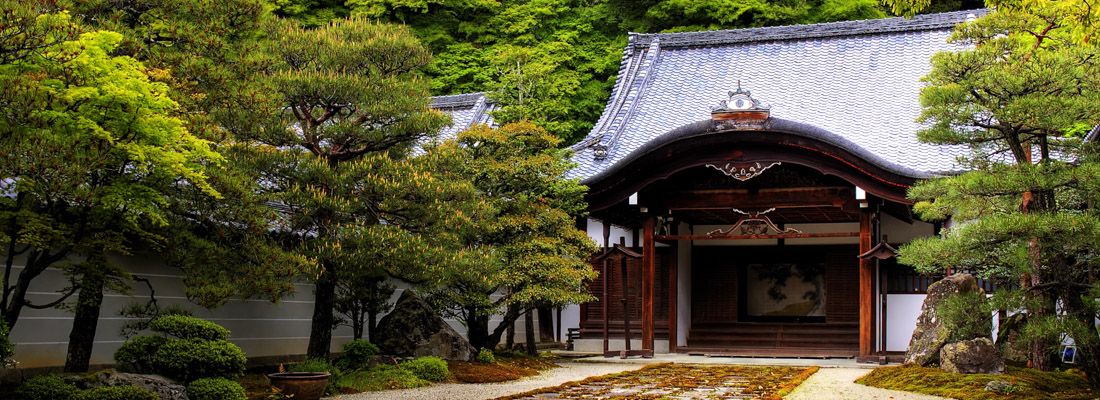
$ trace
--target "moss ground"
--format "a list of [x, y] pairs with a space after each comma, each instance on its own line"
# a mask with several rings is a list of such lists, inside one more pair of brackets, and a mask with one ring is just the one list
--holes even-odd
[[645, 399], [678, 398], [703, 394], [710, 398], [745, 398], [779, 400], [815, 372], [818, 368], [782, 367], [719, 366], [678, 364], [655, 364], [638, 370], [602, 376], [564, 384], [560, 386], [540, 389], [499, 399], [533, 399], [546, 397], [568, 399], [608, 398]]
[[[945, 372], [940, 369], [907, 365], [903, 366], [878, 368], [856, 381], [867, 386], [934, 395], [964, 400], [1007, 399], [1048, 399], [1061, 400], [1094, 399], [1100, 397], [1100, 393], [1090, 390], [1083, 374], [1077, 371], [1058, 371], [1046, 372], [1025, 368], [1009, 367], [1006, 373], [1001, 375], [987, 374], [960, 374]], [[1006, 381], [1011, 385], [1007, 393], [1000, 394], [983, 390], [988, 382], [997, 380]]]

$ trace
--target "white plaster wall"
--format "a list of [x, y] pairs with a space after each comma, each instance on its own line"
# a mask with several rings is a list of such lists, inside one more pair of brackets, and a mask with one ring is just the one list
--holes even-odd
[[[636, 246], [633, 240], [634, 233], [630, 230], [612, 224], [609, 240], [612, 245], [620, 243], [620, 238], [624, 238], [627, 246], [630, 247]], [[588, 218], [586, 232], [599, 246], [603, 246], [603, 221], [592, 218]]]
[[[260, 299], [231, 298], [222, 306], [215, 309], [208, 309], [195, 305], [187, 299], [181, 273], [155, 258], [146, 256], [117, 257], [121, 267], [137, 276], [149, 279], [161, 307], [175, 306], [188, 309], [196, 316], [218, 323], [231, 331], [231, 341], [237, 344], [250, 357], [295, 356], [304, 354], [307, 348], [313, 309], [313, 284], [304, 281], [295, 283], [295, 293], [275, 303]], [[60, 366], [64, 364], [72, 322], [72, 312], [54, 308], [40, 310], [25, 308], [11, 334], [20, 368]], [[105, 292], [90, 364], [113, 364], [113, 354], [125, 339], [120, 336], [120, 328], [131, 319], [120, 315], [118, 311], [130, 304], [148, 302], [149, 290], [143, 283], [134, 283], [129, 294]], [[57, 298], [59, 290], [69, 285], [62, 271], [51, 267], [32, 283], [27, 297], [34, 303], [42, 304]], [[333, 331], [332, 351], [338, 351], [353, 337], [350, 327], [342, 326]], [[523, 318], [516, 325], [516, 342], [525, 341]], [[447, 320], [448, 324], [465, 336], [466, 328], [460, 321]], [[394, 283], [398, 287], [390, 301], [395, 302], [408, 285]], [[500, 315], [490, 319], [490, 330], [501, 322]], [[16, 265], [12, 277], [22, 270], [22, 265]], [[574, 312], [574, 320], [579, 319], [579, 314]]]
[[922, 294], [887, 294], [887, 330], [886, 351], [906, 351], [910, 341], [926, 295]]
[[561, 314], [561, 319], [557, 326], [560, 331], [560, 337], [563, 342], [567, 340], [568, 328], [579, 328], [580, 316], [580, 306], [571, 304], [564, 307]]
[[[678, 247], [677, 252], [677, 327], [677, 346], [686, 346], [691, 323], [692, 276], [692, 241], [681, 240], [677, 242]], [[690, 226], [685, 223], [680, 223], [679, 228], [680, 233], [689, 231]]]
[[912, 224], [907, 223], [885, 213], [881, 214], [881, 224], [882, 234], [887, 235], [887, 240], [891, 243], [905, 243], [917, 238], [930, 236], [934, 235], [934, 225], [923, 221], [914, 220]]

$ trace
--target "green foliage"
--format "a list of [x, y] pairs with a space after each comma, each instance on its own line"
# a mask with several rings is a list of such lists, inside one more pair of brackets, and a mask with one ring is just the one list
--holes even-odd
[[223, 340], [228, 340], [230, 335], [229, 330], [213, 322], [207, 321], [196, 317], [185, 315], [165, 315], [156, 318], [150, 322], [149, 329], [181, 339]]
[[[687, 0], [663, 0], [582, 2], [571, 0], [352, 0], [345, 3], [280, 0], [287, 16], [303, 15], [299, 19], [306, 25], [316, 25], [319, 16], [349, 13], [408, 24], [436, 55], [427, 71], [433, 79], [432, 90], [436, 95], [481, 91], [488, 91], [501, 107], [496, 114], [498, 120], [506, 123], [528, 118], [571, 145], [587, 134], [603, 109], [610, 92], [628, 32], [661, 32], [718, 29], [799, 24], [884, 17], [886, 13], [876, 0], [814, 0], [797, 2], [769, 0], [699, 2]], [[935, 1], [931, 9], [942, 11], [981, 6], [973, 0]]]
[[203, 378], [191, 382], [187, 387], [187, 395], [190, 400], [248, 400], [245, 389], [235, 381], [224, 378]]
[[944, 298], [942, 302], [938, 304], [935, 310], [936, 316], [952, 335], [947, 338], [947, 343], [962, 341], [978, 338], [991, 338], [992, 330], [992, 309], [984, 294], [980, 293], [967, 293], [965, 294], [955, 294]]
[[[995, 282], [1020, 284], [1019, 289], [1006, 288], [994, 298], [998, 310], [1026, 310], [1020, 339], [1030, 346], [1029, 362], [1047, 370], [1064, 333], [1072, 337], [1086, 360], [1099, 360], [1100, 344], [1093, 323], [1100, 310], [1095, 294], [1098, 281], [1092, 272], [1100, 263], [1095, 243], [1100, 242], [1100, 215], [1096, 208], [1100, 184], [1100, 161], [1094, 145], [1081, 142], [1085, 132], [1100, 123], [1100, 47], [1080, 41], [1078, 35], [1100, 22], [1093, 12], [1080, 13], [1080, 2], [1069, 0], [1046, 2], [1018, 1], [989, 1], [998, 7], [972, 22], [958, 25], [950, 41], [968, 46], [964, 50], [935, 54], [921, 97], [922, 113], [920, 120], [928, 127], [918, 134], [923, 142], [964, 146], [971, 152], [959, 160], [966, 173], [919, 182], [908, 193], [922, 219], [937, 220], [951, 216], [956, 223], [940, 237], [921, 238], [900, 248], [899, 260], [924, 272], [942, 271], [946, 268], [966, 269]], [[1100, 362], [1085, 361], [1085, 369], [1093, 386], [1100, 387]], [[895, 2], [919, 6], [920, 2]]]
[[[964, 400], [984, 400], [992, 398], [1015, 399], [1091, 399], [1096, 396], [1089, 388], [1087, 382], [1079, 371], [1043, 371], [1012, 367], [1008, 367], [1005, 374], [966, 374], [950, 373], [934, 367], [923, 367], [912, 365], [903, 365], [877, 368], [860, 378], [856, 382], [867, 386], [904, 391]], [[1011, 383], [1011, 395], [994, 397], [991, 392], [984, 389], [990, 381], [1006, 381]]]
[[[592, 298], [587, 294], [586, 285], [596, 275], [586, 261], [595, 250], [595, 245], [587, 235], [575, 228], [574, 220], [585, 212], [584, 194], [587, 188], [575, 181], [561, 178], [571, 166], [567, 153], [556, 148], [560, 140], [530, 123], [514, 123], [496, 129], [480, 126], [459, 134], [457, 141], [447, 143], [428, 152], [448, 160], [448, 168], [473, 182], [487, 206], [481, 210], [490, 216], [478, 220], [479, 224], [464, 231], [465, 249], [475, 250], [439, 276], [442, 283], [427, 297], [440, 310], [467, 323], [471, 343], [478, 347], [496, 347], [501, 332], [520, 314], [504, 312], [508, 308], [539, 304], [582, 303]], [[504, 321], [492, 333], [488, 333], [488, 316], [504, 313]]]
[[418, 378], [433, 382], [441, 382], [446, 380], [451, 376], [446, 361], [438, 357], [427, 356], [425, 357], [419, 357], [415, 359], [401, 363], [400, 368], [410, 372]]
[[76, 399], [79, 393], [79, 389], [75, 386], [64, 381], [63, 378], [57, 375], [40, 375], [28, 379], [15, 390], [16, 397], [23, 400], [67, 400]]
[[493, 351], [487, 348], [481, 348], [478, 353], [476, 357], [477, 361], [482, 363], [491, 364], [497, 362]]
[[[435, 266], [446, 265], [452, 253], [441, 248], [448, 235], [446, 228], [465, 224], [476, 212], [456, 212], [454, 204], [463, 204], [474, 195], [468, 184], [448, 179], [447, 171], [434, 170], [426, 158], [409, 156], [414, 145], [432, 136], [448, 121], [446, 116], [429, 108], [428, 84], [418, 71], [430, 61], [430, 51], [419, 43], [407, 27], [373, 22], [361, 17], [337, 20], [314, 30], [283, 24], [272, 28], [273, 52], [278, 61], [267, 77], [285, 105], [279, 115], [284, 127], [245, 138], [242, 144], [259, 154], [249, 161], [263, 176], [272, 200], [286, 206], [279, 233], [288, 249], [312, 260], [322, 269], [315, 277], [319, 293], [330, 292], [347, 283], [396, 276], [414, 280], [431, 280]], [[317, 357], [328, 354], [329, 343], [320, 337], [334, 325], [330, 309], [316, 320], [308, 354]]]
[[15, 364], [14, 358], [14, 345], [10, 339], [10, 331], [7, 327], [6, 323], [0, 320], [0, 368], [4, 368], [12, 366]]
[[335, 386], [339, 388], [346, 388], [357, 392], [404, 389], [428, 386], [432, 383], [418, 377], [411, 372], [391, 365], [380, 365], [370, 369], [352, 372], [335, 378]]
[[107, 386], [103, 387], [98, 387], [82, 391], [73, 398], [75, 400], [159, 400], [160, 398], [157, 394], [144, 388], [135, 386]]
[[197, 379], [214, 377], [235, 378], [243, 373], [247, 359], [243, 351], [233, 343], [226, 341], [213, 341], [198, 339], [174, 339], [162, 345], [155, 354], [154, 361], [158, 373], [170, 378], [183, 382], [190, 382]]
[[378, 347], [366, 340], [360, 339], [356, 339], [344, 344], [342, 351], [342, 355], [340, 361], [342, 367], [349, 369], [360, 369], [369, 366], [372, 357], [379, 352]]
[[277, 218], [246, 159], [252, 156], [249, 149], [236, 145], [235, 136], [273, 129], [281, 123], [275, 115], [279, 103], [273, 89], [262, 80], [273, 62], [263, 48], [269, 40], [261, 29], [271, 20], [268, 0], [230, 0], [213, 2], [201, 0], [155, 0], [123, 3], [113, 0], [62, 0], [63, 4], [92, 29], [107, 30], [122, 33], [122, 41], [114, 53], [140, 60], [154, 81], [165, 84], [171, 96], [179, 105], [177, 114], [193, 134], [207, 140], [228, 161], [220, 164], [204, 163], [208, 171], [207, 182], [224, 197], [220, 199], [194, 190], [175, 190], [162, 206], [170, 224], [157, 232], [163, 243], [162, 253], [169, 264], [183, 269], [188, 298], [206, 307], [220, 306], [229, 297], [258, 297], [275, 300], [295, 290], [292, 278], [313, 268], [305, 258], [282, 250], [268, 234], [269, 223]]
[[161, 336], [139, 336], [126, 340], [114, 354], [114, 359], [119, 370], [127, 372], [150, 374], [156, 373], [156, 366], [155, 357], [157, 352], [163, 345], [171, 340]]
[[335, 375], [341, 371], [337, 367], [331, 364], [327, 359], [310, 359], [291, 365], [286, 369], [290, 372], [329, 372]]

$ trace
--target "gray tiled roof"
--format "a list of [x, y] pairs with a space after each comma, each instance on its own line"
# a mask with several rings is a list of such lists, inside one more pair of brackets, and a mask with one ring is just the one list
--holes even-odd
[[[681, 126], [709, 119], [711, 109], [741, 82], [742, 87], [752, 91], [753, 97], [771, 107], [771, 117], [813, 126], [842, 138], [859, 154], [874, 154], [892, 170], [917, 172], [921, 175], [959, 170], [954, 159], [964, 150], [917, 142], [920, 79], [930, 71], [930, 56], [940, 51], [960, 49], [946, 41], [955, 25], [984, 12], [979, 10], [917, 16], [910, 19], [898, 18], [793, 26], [703, 32], [630, 35], [610, 101], [588, 137], [572, 147], [577, 165], [568, 175], [586, 180], [600, 174], [649, 142]], [[598, 143], [608, 147], [607, 158], [596, 160], [590, 147]]]
[[442, 129], [439, 134], [437, 140], [445, 140], [453, 138], [459, 133], [477, 124], [484, 124], [493, 125], [493, 120], [490, 114], [494, 107], [492, 102], [488, 99], [485, 93], [481, 92], [443, 96], [436, 96], [431, 98], [431, 108], [450, 114], [452, 118], [452, 124]]

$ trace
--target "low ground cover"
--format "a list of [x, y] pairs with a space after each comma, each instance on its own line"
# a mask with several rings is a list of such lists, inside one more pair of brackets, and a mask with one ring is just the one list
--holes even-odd
[[726, 398], [780, 399], [817, 371], [817, 367], [758, 367], [754, 366], [666, 364], [649, 365], [639, 370], [601, 376], [505, 397], [497, 400], [530, 399], [549, 397], [567, 399], [608, 398], [652, 399], [665, 398], [696, 399]]
[[508, 353], [504, 353], [495, 356], [493, 362], [487, 362], [475, 361], [471, 362], [455, 361], [448, 362], [451, 373], [455, 381], [463, 383], [489, 383], [509, 381], [536, 375], [541, 371], [558, 367], [551, 359], [544, 357], [531, 357], [524, 355]]
[[[1006, 374], [966, 374], [950, 373], [937, 368], [904, 365], [902, 366], [878, 368], [855, 382], [874, 387], [948, 397], [961, 400], [1012, 399], [1053, 399], [1057, 400], [1096, 399], [1100, 394], [1090, 390], [1084, 374], [1077, 371], [1057, 371], [1045, 372], [1026, 368], [1008, 367]], [[986, 386], [993, 381], [1002, 381], [1008, 383], [998, 392], [984, 390]]]

